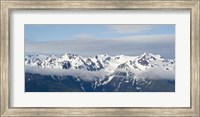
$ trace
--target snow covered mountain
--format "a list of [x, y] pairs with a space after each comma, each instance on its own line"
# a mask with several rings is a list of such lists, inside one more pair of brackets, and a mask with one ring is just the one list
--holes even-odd
[[135, 71], [139, 71], [146, 70], [150, 68], [157, 68], [173, 71], [175, 70], [175, 60], [171, 59], [165, 59], [159, 55], [154, 55], [145, 53], [140, 56], [133, 56], [135, 57], [121, 55], [115, 56], [113, 57], [106, 54], [104, 55], [97, 55], [93, 57], [83, 57], [78, 55], [72, 54], [65, 54], [58, 57], [54, 55], [44, 56], [46, 55], [29, 55], [25, 57], [25, 66], [43, 68], [63, 69], [82, 69], [90, 71], [98, 71], [103, 69], [107, 71], [111, 71], [113, 72], [116, 68], [125, 69], [129, 69]]
[[[43, 79], [39, 79], [41, 80], [48, 79], [46, 80], [52, 79], [56, 81], [64, 81], [72, 84], [67, 84], [71, 86], [70, 90], [64, 90], [67, 91], [98, 91], [102, 92], [104, 91], [108, 92], [117, 91], [123, 92], [130, 91], [134, 92], [137, 91], [161, 91], [158, 89], [154, 89], [161, 84], [166, 88], [162, 91], [174, 91], [175, 89], [174, 84], [175, 86], [175, 60], [171, 59], [165, 59], [159, 55], [155, 55], [150, 53], [144, 53], [139, 56], [125, 56], [123, 55], [111, 56], [107, 54], [103, 55], [97, 55], [93, 57], [83, 57], [79, 55], [71, 54], [66, 53], [60, 56], [52, 55], [28, 55], [25, 57], [26, 83], [26, 87], [27, 91], [33, 91], [33, 88], [30, 87], [33, 86], [32, 82], [36, 80], [35, 77], [46, 77]], [[66, 88], [66, 83], [63, 89], [69, 89], [69, 87]], [[158, 82], [155, 87], [155, 82]], [[170, 87], [167, 87], [169, 83]], [[75, 88], [71, 88], [75, 86]]]

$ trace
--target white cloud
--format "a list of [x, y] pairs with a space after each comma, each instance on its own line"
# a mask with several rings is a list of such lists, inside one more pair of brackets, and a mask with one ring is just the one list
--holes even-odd
[[[68, 53], [79, 54], [83, 56], [93, 56], [97, 54], [104, 54], [117, 55], [121, 54], [128, 55], [138, 55], [143, 53], [143, 52], [159, 54], [164, 57], [173, 58], [175, 54], [175, 35], [143, 35], [141, 36], [129, 36], [121, 38], [94, 38], [96, 37], [89, 36], [87, 36], [91, 38], [84, 39], [80, 38], [62, 41], [43, 42], [33, 43], [26, 43], [25, 46], [25, 51], [26, 53], [47, 54], [59, 54]], [[85, 37], [83, 36], [85, 35], [81, 36], [79, 37]]]
[[76, 35], [74, 36], [78, 39], [92, 39], [93, 37], [93, 36], [86, 34], [78, 34], [80, 35]]
[[46, 69], [42, 68], [34, 67], [25, 66], [25, 71], [27, 72], [39, 74], [44, 75], [65, 75], [78, 77], [82, 79], [83, 80], [88, 81], [92, 81], [96, 80], [96, 77], [100, 78], [104, 78], [102, 76], [108, 75], [108, 73], [104, 71], [90, 71], [86, 70], [72, 69], [61, 69], [45, 68]]
[[174, 42], [175, 40], [175, 35], [171, 34], [163, 34], [159, 35], [142, 35], [130, 36], [119, 38], [121, 41], [137, 42], [150, 43], [148, 42], [155, 43], [170, 42]]
[[153, 25], [154, 26], [150, 25], [109, 25], [108, 27], [111, 31], [113, 33], [118, 33], [122, 34], [125, 33], [123, 34], [133, 33], [137, 33], [149, 31], [154, 28], [156, 27]]
[[175, 72], [173, 71], [167, 71], [163, 69], [157, 68], [152, 68], [148, 69], [145, 71], [138, 74], [137, 73], [137, 77], [140, 77], [138, 78], [143, 77], [150, 77], [152, 79], [164, 79], [175, 80]]

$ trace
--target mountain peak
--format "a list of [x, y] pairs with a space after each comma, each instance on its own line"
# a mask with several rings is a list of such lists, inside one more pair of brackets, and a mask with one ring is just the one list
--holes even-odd
[[130, 70], [130, 68], [128, 64], [126, 63], [122, 63], [124, 64], [120, 64], [117, 68], [119, 69]]
[[161, 55], [157, 54], [157, 55], [150, 53], [144, 53], [137, 58], [142, 59], [149, 59], [147, 60], [152, 59], [154, 60], [159, 59], [163, 59], [163, 57]]
[[60, 58], [64, 60], [75, 59], [80, 55], [74, 54], [66, 53], [60, 56]]
[[132, 70], [132, 69], [136, 70], [136, 69], [140, 71], [148, 69], [152, 67], [160, 67], [163, 69], [168, 69], [172, 70], [175, 69], [175, 62], [171, 61], [170, 62], [167, 58], [166, 60], [159, 55], [155, 55], [150, 53], [143, 53], [142, 55], [138, 56], [126, 56], [124, 55], [110, 56], [107, 54], [99, 54], [95, 56], [91, 57], [83, 57], [76, 54], [64, 53], [66, 54], [64, 54], [60, 56], [45, 56], [41, 55], [35, 56], [31, 56], [27, 55], [25, 58], [25, 65], [43, 68], [51, 68], [64, 69], [62, 68], [69, 69], [83, 69], [93, 71], [105, 70], [108, 72], [112, 72], [116, 69]]
[[78, 54], [64, 53], [66, 54], [61, 55], [61, 57], [64, 56], [78, 56]]

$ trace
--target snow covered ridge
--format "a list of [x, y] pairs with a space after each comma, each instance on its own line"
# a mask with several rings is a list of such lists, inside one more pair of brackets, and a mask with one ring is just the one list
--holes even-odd
[[[166, 74], [168, 78], [173, 76], [174, 79], [175, 75], [175, 60], [173, 59], [165, 59], [159, 55], [155, 55], [150, 53], [143, 53], [142, 55], [138, 56], [125, 56], [123, 55], [111, 56], [107, 54], [103, 55], [97, 55], [93, 57], [83, 57], [79, 55], [71, 54], [66, 53], [60, 56], [50, 55], [27, 55], [25, 58], [25, 64], [26, 72], [28, 72], [41, 73], [47, 75], [50, 74], [56, 75], [56, 73], [60, 74], [67, 75], [71, 72], [68, 71], [73, 71], [72, 73], [74, 73], [74, 71], [81, 71], [87, 72], [87, 74], [92, 73], [92, 74], [97, 73], [102, 74], [102, 76], [116, 74], [120, 71], [130, 72], [135, 74], [135, 75], [139, 77], [145, 75], [156, 77], [162, 75], [166, 76]], [[45, 74], [44, 70], [43, 73], [40, 71], [45, 69]], [[52, 72], [51, 73], [47, 72], [48, 70]]]
[[165, 59], [159, 55], [155, 55], [150, 53], [145, 53], [139, 56], [123, 56], [125, 55], [110, 56], [106, 54], [104, 55], [97, 55], [93, 57], [83, 57], [78, 55], [72, 54], [64, 54], [60, 56], [51, 55], [45, 56], [47, 55], [27, 55], [25, 58], [25, 65], [28, 66], [32, 66], [40, 68], [45, 68], [64, 69], [82, 69], [90, 71], [98, 71], [104, 69], [104, 70], [113, 71], [117, 68], [124, 69], [128, 69], [137, 71], [146, 70], [150, 68], [157, 68], [173, 71], [175, 70], [175, 60], [171, 59]]

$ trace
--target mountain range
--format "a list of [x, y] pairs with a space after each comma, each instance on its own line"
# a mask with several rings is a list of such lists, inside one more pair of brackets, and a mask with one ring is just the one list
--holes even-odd
[[166, 59], [159, 55], [148, 53], [144, 53], [138, 56], [129, 56], [121, 55], [113, 56], [106, 54], [97, 55], [92, 57], [85, 57], [75, 54], [71, 54], [67, 53], [62, 55], [25, 55], [25, 91], [28, 92], [175, 92], [175, 59]]

